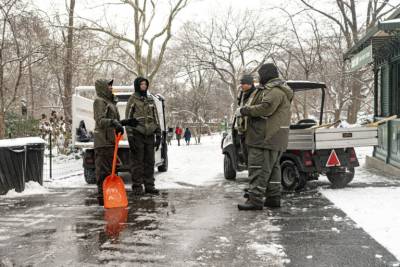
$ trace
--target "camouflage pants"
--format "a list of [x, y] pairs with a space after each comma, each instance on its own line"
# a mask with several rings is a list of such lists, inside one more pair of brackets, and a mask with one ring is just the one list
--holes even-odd
[[98, 191], [99, 195], [102, 196], [103, 194], [103, 187], [102, 189], [103, 182], [107, 176], [111, 174], [112, 168], [112, 164], [114, 149], [114, 147], [103, 147], [99, 148], [95, 148], [95, 171], [97, 183]]
[[154, 173], [155, 157], [155, 153], [154, 149], [155, 141], [154, 135], [147, 136], [137, 133], [138, 134], [129, 135], [128, 138], [130, 148], [131, 156], [132, 161], [131, 166], [132, 186], [138, 186], [144, 184], [144, 186], [149, 188], [154, 187]]
[[249, 192], [255, 200], [261, 202], [264, 195], [267, 197], [280, 196], [281, 190], [281, 178], [280, 159], [282, 152], [272, 150], [249, 147], [248, 150], [248, 164], [250, 183]]

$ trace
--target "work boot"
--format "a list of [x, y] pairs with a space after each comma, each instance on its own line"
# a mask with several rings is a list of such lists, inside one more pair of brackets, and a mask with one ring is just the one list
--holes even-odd
[[253, 202], [249, 200], [248, 200], [243, 204], [238, 204], [238, 209], [241, 210], [262, 210], [263, 208], [263, 206], [262, 205], [258, 205]]
[[281, 197], [279, 196], [273, 196], [271, 197], [267, 197], [264, 203], [264, 207], [274, 208], [278, 208], [281, 207]]
[[249, 198], [249, 188], [245, 188], [244, 190], [244, 194], [243, 197], [247, 199]]
[[141, 196], [144, 195], [143, 187], [140, 185], [133, 185], [132, 188], [132, 193], [137, 196]]
[[159, 190], [157, 189], [153, 186], [154, 187], [146, 187], [145, 189], [145, 193], [155, 195], [159, 195]]

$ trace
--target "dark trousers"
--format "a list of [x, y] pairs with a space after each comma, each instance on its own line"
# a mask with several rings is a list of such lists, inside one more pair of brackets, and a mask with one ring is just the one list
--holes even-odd
[[281, 192], [281, 181], [280, 158], [283, 152], [250, 147], [248, 149], [248, 167], [249, 171], [250, 185], [249, 192], [257, 202], [261, 202], [263, 197], [271, 197], [280, 196]]
[[154, 187], [154, 180], [155, 182], [154, 173], [155, 157], [155, 153], [154, 149], [155, 141], [154, 135], [146, 136], [139, 133], [134, 133], [136, 134], [129, 135], [128, 138], [130, 148], [131, 158], [131, 166], [132, 186], [141, 186], [143, 183], [146, 188], [150, 188]]
[[103, 196], [103, 188], [102, 186], [104, 181], [107, 176], [111, 175], [112, 168], [112, 164], [114, 149], [114, 147], [103, 147], [101, 148], [95, 148], [95, 171], [96, 177], [99, 196]]

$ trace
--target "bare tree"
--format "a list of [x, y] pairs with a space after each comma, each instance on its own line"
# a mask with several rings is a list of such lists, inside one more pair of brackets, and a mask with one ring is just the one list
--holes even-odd
[[[290, 57], [280, 60], [281, 54], [278, 54], [278, 57], [272, 56], [274, 61], [282, 61], [286, 70], [286, 75], [287, 75], [290, 64], [296, 64], [296, 72], [301, 69], [302, 73], [291, 73], [290, 79], [303, 79], [308, 80], [316, 68], [317, 64], [320, 59], [320, 53], [322, 37], [319, 28], [317, 20], [312, 17], [307, 15], [308, 21], [304, 24], [295, 23], [295, 17], [302, 14], [302, 12], [295, 14], [291, 14], [284, 9], [279, 8], [279, 10], [287, 16], [290, 23], [289, 34], [285, 35], [282, 39], [275, 43], [275, 46], [285, 51]], [[295, 97], [294, 102], [296, 113], [299, 115], [298, 103], [302, 108], [302, 114], [303, 118], [309, 118], [309, 106], [313, 105], [314, 101], [308, 101], [310, 94], [306, 92], [302, 92], [302, 98], [300, 99], [299, 94]], [[305, 33], [307, 26], [312, 34], [311, 36], [300, 32], [300, 26]]]
[[[116, 64], [135, 76], [145, 76], [151, 82], [159, 70], [164, 57], [167, 45], [172, 36], [172, 29], [173, 23], [180, 11], [187, 6], [189, 0], [182, 0], [170, 1], [169, 12], [166, 20], [161, 27], [157, 27], [155, 23], [155, 19], [157, 15], [157, 5], [161, 4], [153, 0], [120, 0], [119, 3], [131, 9], [134, 15], [132, 19], [134, 27], [133, 37], [131, 39], [129, 35], [120, 33], [108, 26], [104, 26], [94, 21], [86, 19], [85, 20], [90, 22], [91, 26], [82, 26], [79, 30], [89, 30], [103, 33], [115, 39], [117, 48], [125, 55], [126, 60], [124, 61], [110, 57], [111, 58], [102, 58], [97, 61], [97, 65], [104, 62]], [[156, 27], [158, 30], [154, 30]]]
[[[360, 17], [358, 13], [358, 2], [354, 0], [336, 0], [334, 12], [328, 12], [318, 8], [316, 4], [312, 4], [307, 0], [300, 0], [306, 7], [330, 20], [332, 22], [338, 27], [343, 35], [346, 45], [346, 49], [350, 49], [353, 45], [359, 41], [360, 34], [362, 33], [365, 28], [369, 28], [373, 26], [384, 16], [400, 6], [400, 4], [392, 5], [389, 3], [394, 1], [387, 0], [380, 1], [376, 0], [368, 0], [366, 24], [364, 25], [359, 21]], [[363, 84], [361, 83], [362, 77], [362, 72], [354, 72], [350, 81], [351, 85], [349, 110], [348, 111], [348, 121], [351, 123], [355, 123], [357, 119], [357, 115], [361, 107], [361, 101], [366, 98], [362, 93]], [[339, 13], [339, 17], [335, 14], [335, 13]]]
[[[225, 82], [233, 100], [237, 98], [238, 82], [241, 75], [245, 73], [253, 74], [268, 58], [272, 54], [273, 46], [269, 40], [274, 38], [273, 31], [266, 25], [265, 21], [248, 11], [237, 14], [235, 15], [230, 8], [225, 16], [211, 19], [211, 21], [203, 25], [196, 23], [189, 23], [185, 25], [183, 34], [180, 39], [187, 52], [186, 57], [196, 64], [197, 68], [202, 69], [210, 69], [215, 71], [221, 81]], [[236, 101], [233, 101], [233, 109], [237, 105]]]
[[64, 94], [62, 100], [67, 129], [71, 128], [70, 121], [72, 118], [72, 90], [73, 68], [73, 64], [72, 60], [73, 58], [73, 54], [74, 42], [73, 44], [74, 36], [74, 20], [75, 0], [70, 0], [68, 11], [68, 27], [65, 45], [66, 51], [65, 51], [64, 74]]
[[0, 138], [4, 138], [5, 134], [5, 119], [6, 111], [13, 105], [17, 98], [24, 67], [23, 65], [26, 57], [21, 50], [20, 40], [17, 27], [17, 19], [20, 12], [23, 12], [24, 6], [21, 5], [18, 0], [2, 0], [0, 3], [1, 21], [0, 32], [1, 30], [0, 49]]

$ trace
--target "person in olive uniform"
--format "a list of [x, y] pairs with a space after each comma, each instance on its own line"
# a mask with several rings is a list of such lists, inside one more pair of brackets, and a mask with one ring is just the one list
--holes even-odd
[[[242, 76], [240, 80], [241, 94], [239, 101], [241, 107], [245, 106], [247, 103], [250, 97], [256, 89], [254, 85], [254, 79], [252, 75], [251, 75], [246, 74]], [[245, 142], [245, 134], [247, 125], [248, 117], [244, 117], [240, 116], [237, 120], [238, 127], [240, 140], [240, 145], [242, 152], [243, 158], [247, 165], [247, 163], [248, 150]]]
[[[269, 63], [262, 65], [258, 72], [260, 77], [260, 86], [255, 89], [251, 94], [243, 107], [238, 108], [235, 115], [240, 116], [247, 117], [248, 121], [247, 128], [245, 134], [245, 141], [248, 148], [248, 164], [250, 183], [247, 196], [248, 198], [246, 202], [238, 205], [239, 210], [262, 210], [263, 206], [270, 207], [280, 207], [281, 203], [281, 182], [280, 159], [282, 152], [286, 150], [288, 142], [289, 127], [291, 116], [291, 101], [293, 97], [293, 92], [279, 76], [277, 68], [274, 64]], [[264, 196], [266, 197], [265, 202], [262, 201]]]
[[135, 91], [129, 99], [126, 109], [126, 119], [135, 119], [139, 122], [135, 127], [127, 126], [127, 131], [132, 160], [131, 170], [132, 182], [132, 190], [135, 195], [143, 195], [144, 193], [155, 194], [159, 194], [159, 191], [155, 187], [154, 169], [155, 161], [155, 153], [154, 148], [159, 149], [161, 142], [161, 132], [159, 120], [155, 103], [152, 97], [147, 93], [149, 85], [148, 80], [142, 77], [135, 78], [134, 85]]
[[100, 79], [95, 81], [96, 98], [93, 105], [95, 125], [94, 136], [95, 162], [95, 169], [98, 191], [98, 197], [99, 205], [103, 205], [103, 187], [102, 189], [103, 182], [107, 176], [111, 174], [114, 147], [115, 143], [115, 132], [123, 134], [125, 130], [119, 121], [120, 117], [112, 91], [113, 80]]

